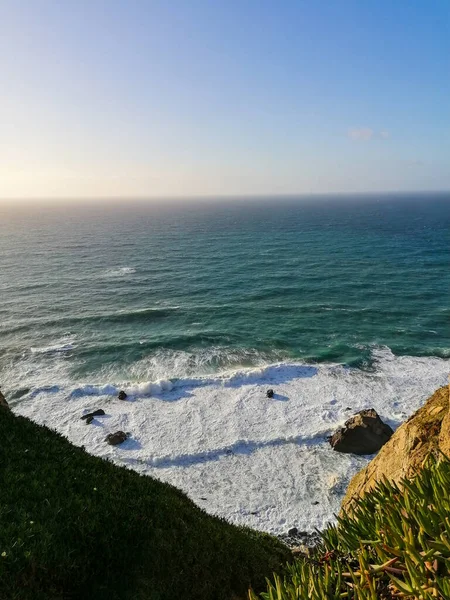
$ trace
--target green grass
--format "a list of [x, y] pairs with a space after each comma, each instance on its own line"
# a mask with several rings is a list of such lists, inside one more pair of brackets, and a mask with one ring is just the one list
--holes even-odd
[[[427, 600], [450, 599], [450, 462], [443, 456], [437, 458], [430, 456], [423, 470], [413, 481], [403, 481], [400, 487], [384, 481], [362, 499], [357, 501], [354, 514], [340, 517], [336, 526], [330, 526], [322, 535], [322, 541], [312, 557], [297, 560], [269, 582], [267, 590], [258, 597], [266, 600], [336, 600], [341, 599], [370, 600], [402, 598]], [[248, 598], [256, 600], [258, 596], [251, 591]]]
[[289, 551], [274, 538], [248, 529], [235, 527], [220, 519], [208, 515], [175, 488], [87, 454], [83, 449], [75, 447], [56, 433], [0, 408], [0, 600], [82, 599], [189, 600], [245, 598], [250, 585], [263, 590], [265, 577], [288, 559]]

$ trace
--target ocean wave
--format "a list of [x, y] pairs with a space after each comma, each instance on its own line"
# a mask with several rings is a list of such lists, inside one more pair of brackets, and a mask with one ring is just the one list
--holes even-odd
[[66, 352], [73, 350], [76, 346], [73, 344], [63, 344], [59, 345], [53, 345], [46, 347], [39, 348], [33, 347], [30, 349], [32, 353], [45, 354], [51, 353]]
[[[154, 335], [149, 339], [123, 339], [114, 343], [103, 343], [99, 342], [94, 344], [87, 343], [84, 347], [79, 347], [77, 353], [78, 359], [88, 361], [101, 353], [104, 361], [110, 364], [111, 360], [116, 361], [125, 353], [132, 353], [136, 361], [145, 368], [145, 365], [160, 365], [165, 357], [169, 362], [164, 370], [170, 372], [169, 364], [178, 362], [178, 366], [174, 365], [176, 372], [180, 373], [179, 367], [184, 361], [190, 368], [185, 372], [193, 373], [197, 367], [200, 373], [203, 367], [210, 367], [210, 371], [215, 371], [219, 368], [224, 368], [228, 365], [239, 364], [257, 364], [264, 355], [265, 359], [270, 356], [273, 361], [278, 355], [274, 352], [266, 352], [233, 348], [232, 343], [238, 340], [227, 333], [215, 332], [192, 332]], [[123, 365], [118, 364], [116, 368], [122, 369]], [[133, 369], [133, 364], [127, 368]]]
[[136, 268], [132, 267], [122, 267], [118, 268], [113, 268], [109, 269], [105, 272], [105, 276], [108, 277], [122, 277], [136, 273]]
[[[201, 374], [200, 365], [205, 365], [205, 356], [195, 357], [186, 353], [176, 353], [172, 357], [172, 373], [169, 365], [165, 365], [163, 369], [165, 376], [153, 380], [119, 381], [108, 383], [84, 383], [72, 389], [65, 388], [65, 393], [71, 397], [92, 396], [116, 396], [120, 390], [124, 390], [131, 398], [162, 396], [167, 393], [185, 390], [209, 386], [223, 388], [237, 388], [250, 385], [280, 385], [291, 381], [314, 377], [321, 373], [334, 378], [353, 376], [369, 377], [376, 373], [383, 375], [395, 375], [400, 378], [417, 377], [413, 370], [428, 365], [433, 368], [447, 373], [450, 368], [449, 359], [434, 357], [419, 357], [397, 356], [387, 347], [372, 347], [371, 352], [372, 363], [367, 370], [338, 363], [316, 363], [312, 364], [287, 362], [278, 362], [255, 367], [225, 368], [213, 374]], [[40, 393], [53, 392], [55, 388], [41, 387]], [[149, 371], [158, 372], [158, 364], [150, 365]], [[159, 354], [160, 366], [164, 364], [164, 354]], [[135, 372], [142, 372], [143, 364], [138, 367], [134, 365]], [[177, 377], [174, 371], [187, 373]]]
[[56, 394], [61, 391], [60, 386], [56, 385], [51, 386], [47, 386], [39, 387], [31, 391], [26, 388], [23, 390], [19, 390], [19, 394], [15, 396], [19, 398], [28, 394], [33, 398], [42, 394]]
[[[161, 396], [166, 393], [209, 386], [225, 388], [236, 388], [248, 385], [281, 384], [295, 379], [312, 377], [318, 374], [318, 367], [313, 365], [282, 363], [277, 363], [263, 367], [231, 370], [212, 376], [184, 377], [175, 377], [150, 381], [102, 383], [91, 384], [85, 383], [72, 389], [65, 386], [43, 386], [29, 392], [33, 395], [52, 393], [63, 391], [65, 395], [74, 398], [85, 396], [117, 396], [120, 390], [124, 390], [130, 398], [153, 397]], [[330, 368], [340, 367], [340, 365], [330, 366]]]
[[162, 307], [148, 307], [131, 310], [123, 310], [116, 312], [106, 313], [82, 317], [78, 320], [89, 323], [90, 322], [109, 322], [113, 323], [128, 322], [133, 322], [142, 320], [146, 321], [170, 316], [175, 312], [179, 310], [179, 306], [166, 306]]
[[31, 347], [30, 350], [32, 354], [56, 354], [69, 352], [73, 350], [77, 347], [75, 343], [76, 336], [72, 336], [71, 334], [66, 334], [64, 337], [47, 346], [37, 347]]
[[123, 323], [144, 320], [151, 320], [170, 316], [175, 312], [179, 310], [180, 306], [158, 306], [131, 310], [122, 310], [113, 312], [95, 313], [89, 313], [67, 317], [55, 318], [42, 318], [30, 320], [25, 323], [6, 325], [6, 333], [15, 333], [29, 330], [36, 325], [48, 327], [58, 326], [62, 328], [72, 328], [79, 325], [98, 323]]
[[126, 391], [127, 395], [131, 397], [154, 396], [173, 389], [173, 385], [171, 381], [167, 380], [162, 380], [153, 382], [143, 382], [117, 385], [111, 384], [97, 385], [87, 384], [76, 388], [70, 392], [70, 397], [95, 396], [116, 396], [120, 390]]

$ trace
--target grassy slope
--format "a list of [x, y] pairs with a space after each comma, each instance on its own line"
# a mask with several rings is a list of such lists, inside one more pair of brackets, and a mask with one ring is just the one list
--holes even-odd
[[215, 600], [244, 597], [250, 584], [261, 590], [265, 577], [288, 558], [288, 552], [275, 538], [246, 529], [234, 527], [222, 520], [209, 516], [175, 488], [87, 454], [56, 433], [0, 408], [0, 600], [87, 598], [172, 600], [176, 599]]

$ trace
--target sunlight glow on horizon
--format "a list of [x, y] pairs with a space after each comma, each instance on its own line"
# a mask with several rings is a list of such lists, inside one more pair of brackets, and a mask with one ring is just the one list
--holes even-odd
[[16, 2], [6, 0], [0, 8], [1, 81], [6, 92], [0, 98], [0, 203], [51, 200], [139, 198], [291, 195], [450, 190], [450, 146], [444, 135], [449, 126], [450, 68], [450, 4], [437, 0], [418, 6], [394, 6], [389, 1], [323, 0], [313, 4], [287, 0], [279, 6], [251, 1], [244, 6], [235, 0], [222, 6], [199, 0], [191, 4], [178, 0], [131, 6], [119, 0], [55, 4], [49, 0]]

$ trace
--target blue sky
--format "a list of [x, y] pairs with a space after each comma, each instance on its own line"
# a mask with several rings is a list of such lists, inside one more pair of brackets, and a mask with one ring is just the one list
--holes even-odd
[[0, 9], [0, 198], [83, 197], [308, 193], [450, 189], [450, 0], [318, 0], [276, 1], [256, 0], [87, 1], [3, 0]]

